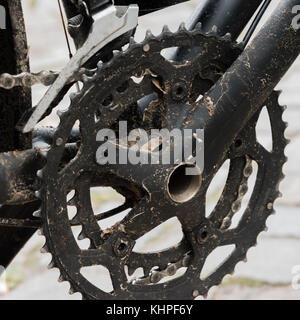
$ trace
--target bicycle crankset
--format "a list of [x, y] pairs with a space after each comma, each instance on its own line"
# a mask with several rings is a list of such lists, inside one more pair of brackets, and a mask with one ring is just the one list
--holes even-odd
[[[255, 128], [260, 112], [255, 115], [239, 135], [236, 141], [228, 151], [226, 159], [230, 161], [230, 168], [225, 187], [215, 208], [210, 214], [206, 214], [205, 197], [211, 182], [203, 180], [201, 176], [184, 176], [184, 166], [169, 164], [155, 165], [135, 164], [97, 164], [96, 153], [100, 144], [97, 140], [97, 133], [103, 128], [116, 128], [119, 120], [128, 120], [130, 128], [180, 128], [186, 104], [192, 104], [204, 94], [240, 54], [240, 49], [232, 43], [229, 36], [218, 37], [214, 34], [205, 34], [198, 28], [188, 32], [182, 25], [175, 34], [166, 29], [157, 38], [148, 32], [144, 41], [140, 43], [131, 42], [124, 51], [115, 53], [113, 59], [105, 64], [99, 63], [94, 75], [82, 77], [84, 84], [80, 93], [71, 96], [71, 104], [67, 111], [60, 115], [60, 123], [56, 131], [53, 143], [47, 155], [47, 165], [38, 173], [42, 180], [42, 188], [39, 195], [42, 201], [41, 215], [43, 220], [42, 232], [46, 239], [43, 251], [50, 252], [53, 259], [50, 266], [60, 268], [61, 280], [70, 281], [72, 292], [80, 292], [85, 299], [193, 299], [200, 295], [206, 295], [210, 287], [220, 283], [225, 275], [233, 272], [235, 265], [246, 257], [247, 250], [256, 243], [257, 235], [265, 229], [266, 220], [273, 211], [273, 203], [279, 195], [278, 185], [283, 176], [282, 167], [286, 159], [284, 153], [286, 142], [284, 135], [286, 126], [282, 119], [283, 108], [278, 105], [278, 93], [274, 92], [265, 103], [271, 121], [273, 144], [272, 151], [268, 151], [257, 141]], [[135, 249], [137, 240], [158, 226], [174, 217], [180, 221], [183, 235], [179, 243], [158, 252], [140, 252]], [[118, 208], [95, 215], [91, 203], [90, 188], [96, 186], [112, 187], [126, 198], [125, 203]], [[113, 290], [99, 289], [80, 272], [83, 268], [96, 265], [102, 266], [108, 270], [112, 284]], [[210, 274], [199, 277], [207, 258], [214, 249], [228, 245], [234, 246], [232, 253]], [[173, 61], [163, 56], [164, 49], [196, 46], [200, 48], [198, 55], [189, 61]], [[254, 161], [258, 167], [254, 188], [250, 199], [243, 211], [237, 226], [231, 226], [232, 217], [241, 209], [242, 200], [248, 189], [248, 179], [251, 175]], [[77, 143], [78, 153], [67, 165], [62, 161], [72, 128], [79, 124], [80, 138]], [[132, 208], [125, 217], [108, 229], [101, 229], [98, 222], [108, 217], [116, 216], [126, 208]], [[77, 225], [83, 227], [79, 239], [90, 239], [90, 248], [81, 249], [74, 236], [72, 228]], [[143, 276], [131, 280], [129, 276], [139, 268], [143, 268]], [[71, 204], [78, 211], [73, 219], [68, 216], [68, 208]], [[141, 107], [144, 97], [149, 97], [146, 107]], [[74, 197], [70, 200], [66, 196], [75, 189]], [[223, 163], [219, 163], [215, 170], [216, 175]]]

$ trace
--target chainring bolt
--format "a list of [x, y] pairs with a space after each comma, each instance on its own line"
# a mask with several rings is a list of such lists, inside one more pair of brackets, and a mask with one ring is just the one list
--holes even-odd
[[172, 88], [172, 97], [175, 101], [179, 101], [183, 100], [186, 96], [186, 87], [184, 83], [180, 82], [176, 83], [175, 83]]
[[144, 52], [148, 52], [150, 49], [150, 45], [149, 44], [145, 44], [143, 47], [143, 50]]
[[197, 234], [197, 242], [200, 244], [202, 244], [207, 241], [209, 237], [209, 233], [207, 225], [203, 225], [205, 226], [200, 227]]
[[56, 140], [56, 144], [57, 146], [61, 146], [63, 143], [63, 139], [61, 138], [57, 138]]
[[129, 241], [125, 239], [119, 238], [115, 243], [113, 249], [116, 255], [122, 258], [126, 256], [130, 249]]

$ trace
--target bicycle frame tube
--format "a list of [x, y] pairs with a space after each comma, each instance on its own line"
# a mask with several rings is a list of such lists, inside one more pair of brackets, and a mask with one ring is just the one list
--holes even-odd
[[214, 26], [216, 26], [220, 35], [223, 35], [227, 33], [231, 33], [232, 39], [237, 39], [237, 38], [246, 26], [249, 21], [255, 12], [263, 1], [264, 0], [254, 0], [250, 1], [238, 0], [204, 0], [200, 2], [191, 19], [188, 23], [188, 28], [193, 29], [198, 22], [201, 22], [203, 30], [206, 32], [210, 31]]
[[[250, 1], [238, 0], [202, 0], [187, 24], [187, 30], [193, 30], [197, 23], [201, 22], [203, 31], [207, 32], [211, 31], [214, 26], [217, 27], [217, 34], [221, 36], [230, 32], [232, 40], [236, 40], [258, 8], [263, 1], [264, 0], [254, 0]], [[194, 47], [196, 48], [182, 48], [176, 51], [175, 55], [171, 58], [181, 61], [184, 59], [188, 60], [199, 53], [200, 48]]]
[[[114, 0], [114, 4], [118, 6], [128, 6], [131, 4], [138, 4], [139, 8], [140, 15], [146, 14], [155, 11], [162, 9], [169, 6], [188, 1], [189, 0], [133, 0], [135, 1], [129, 0]], [[110, 3], [112, 4], [112, 0], [85, 0], [88, 7], [92, 12], [101, 10], [104, 6]], [[62, 0], [65, 8], [66, 15], [69, 19], [75, 16], [79, 13], [75, 6], [71, 2], [70, 0]]]
[[298, 56], [300, 51], [300, 29], [296, 30], [292, 27], [292, 22], [294, 15], [292, 11], [294, 6], [299, 5], [299, 0], [286, 0], [281, 2], [258, 34], [236, 61], [218, 82], [208, 92], [204, 97], [191, 111], [190, 118], [194, 122], [193, 129], [205, 127], [205, 172], [209, 173], [217, 162], [222, 158], [240, 131], [264, 102]]

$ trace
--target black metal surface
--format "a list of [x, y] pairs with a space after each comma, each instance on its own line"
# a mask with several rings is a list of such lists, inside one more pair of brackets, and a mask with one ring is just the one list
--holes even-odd
[[[86, 299], [191, 299], [199, 295], [205, 295], [210, 287], [219, 283], [226, 274], [232, 272], [236, 263], [245, 258], [247, 250], [255, 244], [257, 235], [265, 228], [265, 221], [273, 211], [273, 203], [279, 194], [277, 186], [282, 176], [282, 166], [285, 161], [284, 150], [286, 143], [284, 136], [285, 125], [281, 120], [282, 109], [277, 103], [277, 93], [272, 94], [266, 103], [272, 123], [274, 149], [273, 153], [265, 153], [256, 140], [255, 125], [259, 113], [250, 121], [241, 135], [242, 145], [225, 149], [226, 155], [217, 165], [211, 175], [202, 180], [201, 188], [192, 200], [179, 204], [171, 200], [166, 191], [166, 182], [175, 165], [99, 165], [94, 162], [97, 148], [96, 135], [100, 128], [111, 126], [139, 99], [155, 92], [158, 98], [155, 104], [150, 104], [144, 113], [144, 121], [134, 124], [145, 129], [165, 127], [170, 128], [183, 128], [187, 103], [193, 104], [199, 95], [205, 93], [220, 76], [237, 57], [240, 52], [227, 38], [221, 39], [214, 35], [206, 36], [199, 30], [190, 33], [182, 27], [175, 35], [166, 30], [157, 39], [150, 34], [142, 44], [132, 44], [125, 53], [116, 54], [112, 61], [98, 68], [94, 77], [84, 79], [84, 86], [80, 94], [73, 96], [70, 108], [63, 114], [48, 156], [47, 164], [43, 170], [43, 187], [41, 191], [43, 227], [46, 243], [43, 250], [51, 252], [53, 257], [51, 265], [60, 269], [61, 278], [70, 282], [72, 291], [80, 291]], [[101, 230], [92, 210], [89, 190], [91, 186], [111, 186], [132, 202], [133, 208], [123, 220], [108, 230]], [[136, 239], [175, 215], [181, 223], [185, 239], [180, 244], [155, 254], [139, 254], [132, 252]], [[215, 209], [209, 217], [205, 217], [205, 195], [213, 176], [227, 158], [231, 160], [231, 169], [224, 193]], [[236, 211], [231, 205], [239, 206], [237, 202], [251, 172], [249, 163], [256, 160], [259, 168], [254, 191], [239, 225], [233, 229], [229, 229], [231, 218]], [[82, 266], [101, 265], [107, 267], [110, 272], [114, 288], [114, 292], [106, 293], [87, 282], [80, 272]], [[235, 249], [230, 257], [205, 279], [198, 278], [204, 263], [211, 250], [226, 244], [236, 244]], [[164, 48], [197, 45], [205, 49], [187, 64], [174, 63], [163, 58], [160, 53]], [[80, 121], [81, 142], [78, 153], [74, 159], [62, 168], [61, 157], [70, 132], [76, 120]], [[71, 229], [74, 220], [82, 225], [81, 239], [88, 238], [92, 243], [88, 250], [80, 250]], [[181, 277], [163, 284], [157, 283], [163, 275], [182, 266], [188, 268]], [[131, 273], [138, 267], [144, 267], [145, 277], [134, 282], [128, 281], [124, 269], [126, 265]], [[77, 207], [77, 215], [70, 221], [68, 216], [66, 198], [73, 188], [76, 193], [68, 204]], [[178, 82], [186, 84], [186, 94], [178, 100], [172, 89]], [[137, 74], [145, 76], [138, 85], [129, 78]], [[156, 273], [150, 272], [153, 266], [160, 266]], [[112, 97], [108, 106], [105, 97]], [[204, 227], [208, 236], [202, 237]]]
[[[0, 265], [7, 267], [15, 256], [22, 248], [27, 241], [29, 240], [36, 230], [37, 229], [25, 228], [21, 226], [15, 228], [0, 226]], [[37, 210], [41, 206], [40, 201], [37, 200], [33, 202], [25, 205], [11, 206], [4, 206], [6, 205], [0, 207], [0, 217], [10, 219], [32, 219], [32, 213]]]
[[254, 19], [245, 36], [243, 40], [243, 46], [246, 47], [252, 36], [262, 17], [266, 11], [270, 4], [272, 0], [265, 0], [257, 14]]
[[[137, 0], [133, 2], [128, 0], [115, 0], [113, 4], [120, 6], [127, 6], [131, 4], [138, 4], [139, 8], [140, 15], [142, 15], [156, 11], [164, 8], [184, 2], [189, 0], [152, 0], [148, 1], [144, 0]], [[112, 2], [111, 0], [85, 0], [86, 3], [91, 13], [97, 12]], [[62, 0], [65, 8], [66, 14], [69, 19], [75, 16], [81, 12], [76, 5], [70, 0]]]
[[164, 8], [167, 7], [189, 1], [187, 0], [136, 0], [133, 2], [130, 0], [116, 0], [114, 5], [127, 5], [135, 3], [139, 6], [139, 10], [140, 14], [141, 15], [156, 11]]
[[[187, 117], [187, 121], [194, 119], [192, 126], [206, 128], [205, 135], [205, 144], [207, 152], [211, 153], [212, 155], [205, 164], [205, 171], [209, 172], [220, 160], [224, 155], [225, 150], [231, 145], [239, 131], [252, 116], [257, 111], [257, 107], [263, 104], [267, 97], [290, 67], [300, 53], [300, 30], [294, 30], [291, 23], [293, 17], [292, 10], [293, 6], [297, 4], [297, 0], [287, 0], [279, 4], [277, 8], [259, 33], [231, 67], [229, 71], [219, 81], [204, 97], [200, 102], [191, 107], [191, 114]], [[222, 128], [222, 131], [216, 132], [217, 128]], [[200, 123], [195, 119], [201, 119]]]
[[[7, 28], [4, 30], [0, 29], [0, 41], [1, 45], [0, 56], [0, 73], [7, 72], [14, 74], [29, 71], [28, 53], [24, 23], [21, 5], [21, 1], [18, 0], [14, 1], [0, 0], [0, 5], [4, 6], [6, 10]], [[31, 147], [31, 134], [27, 135], [20, 134], [15, 128], [16, 123], [24, 111], [31, 108], [31, 96], [30, 89], [26, 88], [17, 88], [7, 91], [0, 88], [0, 152], [16, 150], [23, 150]], [[30, 229], [16, 228], [12, 233], [12, 229], [0, 226], [0, 265], [6, 267], [27, 241], [35, 231]], [[14, 206], [0, 206], [0, 217], [11, 218], [13, 217], [26, 219], [31, 217], [33, 211], [37, 209], [40, 204], [38, 200], [33, 203]], [[3, 188], [3, 184], [0, 184], [0, 193], [4, 192]]]
[[[217, 34], [226, 33], [226, 29], [233, 32], [235, 39], [261, 2], [224, 1], [204, 2], [191, 25], [200, 19], [204, 22], [204, 30], [211, 30], [217, 22], [219, 27], [215, 34], [204, 35], [199, 30], [189, 33], [183, 28], [175, 35], [166, 30], [157, 40], [150, 34], [142, 44], [132, 44], [127, 51], [112, 58], [110, 54], [104, 56], [109, 63], [99, 68], [92, 79], [85, 78], [83, 91], [72, 99], [71, 109], [63, 115], [57, 131], [48, 140], [52, 143], [43, 177], [44, 181], [42, 200], [44, 231], [47, 241], [45, 248], [53, 254], [53, 265], [60, 268], [63, 279], [70, 281], [73, 289], [83, 293], [84, 298], [127, 299], [188, 299], [205, 294], [211, 286], [219, 283], [225, 274], [232, 272], [236, 263], [245, 257], [247, 249], [255, 244], [257, 235], [264, 229], [266, 219], [273, 211], [273, 202], [279, 195], [278, 184], [282, 177], [282, 166], [285, 161], [284, 150], [286, 143], [284, 136], [285, 125], [282, 120], [283, 109], [277, 103], [278, 95], [271, 92], [300, 52], [300, 33], [291, 27], [292, 8], [299, 1], [289, 0], [282, 3], [258, 36], [215, 86], [211, 87], [238, 56], [239, 49], [230, 45], [228, 38], [218, 38]], [[104, 125], [113, 127], [120, 118], [130, 120], [130, 127], [141, 126], [147, 129], [165, 126], [169, 128], [179, 127], [205, 128], [206, 161], [200, 190], [193, 199], [185, 204], [175, 204], [168, 198], [165, 183], [175, 164], [156, 167], [142, 166], [95, 166], [95, 133]], [[23, 168], [19, 161], [26, 164], [18, 153], [1, 155], [2, 164], [12, 176], [0, 177], [7, 184], [0, 195], [1, 202], [7, 204], [0, 207], [0, 264], [6, 266], [41, 222], [32, 219], [31, 214], [41, 204], [31, 195], [32, 175], [38, 167]], [[184, 240], [177, 246], [156, 254], [138, 254], [132, 251], [137, 238], [173, 216], [178, 216], [184, 232]], [[6, 58], [13, 58], [7, 66], [13, 68], [11, 72], [27, 70], [27, 52], [20, 3], [15, 1], [9, 9], [13, 17], [7, 25], [15, 31], [13, 40], [11, 31], [3, 37]], [[126, 203], [118, 209], [94, 217], [89, 198], [89, 187], [98, 185], [111, 186], [126, 197]], [[231, 160], [231, 169], [222, 197], [210, 216], [205, 218], [205, 194], [213, 177], [226, 159]], [[87, 283], [79, 272], [84, 265], [104, 265], [110, 270], [115, 291], [107, 294]], [[253, 195], [239, 225], [234, 229], [228, 229], [240, 199], [241, 190], [245, 190], [250, 169], [249, 162], [255, 161], [259, 168]], [[199, 274], [208, 255], [214, 248], [231, 243], [236, 245], [233, 255], [205, 280], [199, 280]], [[261, 107], [266, 104], [272, 125], [273, 151], [268, 153], [256, 140], [254, 127]], [[160, 50], [172, 47], [188, 47], [188, 53], [197, 46], [202, 48], [202, 55], [191, 54], [188, 65], [179, 63], [187, 54], [179, 54], [176, 62], [167, 61], [160, 56]], [[134, 207], [126, 218], [109, 230], [100, 230], [97, 221], [114, 215], [129, 207]], [[11, 125], [5, 124], [13, 141], [9, 150], [30, 148], [30, 138], [13, 132]], [[81, 237], [91, 239], [91, 248], [85, 251], [79, 250], [70, 228], [79, 224], [83, 226]], [[77, 216], [70, 222], [66, 211], [66, 195], [72, 188], [76, 191], [73, 203], [77, 209]], [[125, 265], [132, 272], [141, 266], [146, 275], [135, 283], [128, 282], [124, 270]], [[187, 267], [186, 274], [163, 285], [158, 283], [165, 275], [173, 275], [178, 267]], [[137, 100], [155, 92], [157, 99], [143, 108], [143, 118], [137, 106]], [[170, 5], [169, 1], [157, 3], [153, 1], [141, 8], [144, 13]], [[74, 143], [68, 144], [73, 138], [69, 133], [76, 120], [80, 120], [80, 140], [76, 135]], [[15, 121], [22, 105], [19, 100], [6, 119]], [[29, 100], [28, 92], [9, 91], [19, 98], [26, 104]], [[110, 111], [102, 97], [111, 97], [117, 107]], [[128, 78], [144, 73], [141, 84], [136, 84]], [[7, 92], [1, 92], [0, 98], [8, 105]], [[17, 190], [15, 183], [19, 178], [26, 183]], [[180, 95], [176, 94], [178, 86], [185, 89]], [[200, 93], [205, 98], [195, 102]], [[160, 267], [154, 272], [150, 271], [153, 266]], [[17, 50], [21, 58], [15, 59]], [[16, 232], [11, 232], [12, 227], [18, 228]], [[240, 19], [233, 23], [237, 14]], [[150, 49], [144, 50], [146, 44]]]
[[[5, 7], [7, 18], [7, 29], [0, 29], [0, 41], [1, 45], [0, 58], [0, 74], [7, 72], [13, 74], [29, 71], [29, 64], [25, 30], [24, 23], [20, 1], [13, 1], [13, 2], [1, 0], [0, 5]], [[0, 91], [0, 152], [11, 151], [16, 149], [21, 150], [31, 147], [31, 135], [22, 135], [14, 128], [17, 122], [22, 113], [31, 107], [31, 96], [29, 88], [16, 88], [12, 90], [5, 90], [1, 88]]]
[[62, 1], [67, 18], [70, 19], [74, 17], [79, 14], [80, 14], [80, 11], [78, 7], [70, 0], [62, 0]]
[[[191, 19], [187, 25], [187, 29], [192, 30], [195, 28], [196, 24], [200, 22], [204, 31], [208, 32], [215, 28], [215, 32], [220, 36], [230, 33], [232, 39], [236, 40], [246, 26], [249, 21], [263, 0], [248, 1], [246, 2], [242, 0], [218, 0], [214, 1], [208, 0], [203, 0], [195, 10]], [[199, 53], [199, 46], [188, 50], [185, 48], [178, 49], [174, 56], [174, 59], [189, 59]]]
[[30, 149], [25, 151], [18, 151], [3, 153], [0, 154], [0, 176], [1, 186], [0, 203], [3, 205], [23, 205], [29, 202], [37, 201], [33, 193], [38, 190], [38, 186], [36, 183], [36, 175], [38, 170], [44, 165], [45, 161], [38, 150]]
[[87, 0], [86, 2], [91, 13], [93, 13], [97, 12], [105, 7], [110, 4], [113, 4], [113, 1], [111, 0]]
[[246, 26], [249, 21], [263, 0], [254, 0], [250, 1], [236, 0], [203, 0], [205, 1], [200, 1], [199, 5], [196, 9], [192, 20], [189, 24], [189, 28], [193, 29], [198, 22], [202, 22], [203, 30], [206, 32], [210, 31], [215, 25], [218, 29], [218, 34], [223, 35], [227, 33], [230, 33], [233, 40], [237, 39], [237, 38]]

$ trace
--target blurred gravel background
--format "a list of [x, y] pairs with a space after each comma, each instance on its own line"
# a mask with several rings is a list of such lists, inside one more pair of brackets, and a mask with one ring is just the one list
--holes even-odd
[[[289, 161], [284, 168], [286, 178], [280, 188], [284, 198], [277, 201], [276, 208], [277, 213], [268, 220], [269, 231], [260, 235], [257, 247], [250, 250], [248, 254], [248, 262], [238, 264], [234, 276], [225, 278], [221, 286], [210, 291], [209, 299], [300, 299], [300, 291], [292, 288], [291, 283], [296, 274], [292, 274], [293, 268], [296, 273], [300, 262], [300, 199], [299, 195], [300, 181], [300, 87], [299, 83], [300, 75], [300, 61], [299, 58], [278, 86], [283, 92], [280, 98], [280, 103], [289, 106], [283, 118], [290, 124], [285, 136], [292, 140], [286, 150]], [[27, 244], [11, 265], [6, 272], [6, 279], [0, 279], [0, 299], [80, 299], [80, 293], [71, 296], [67, 294], [69, 287], [68, 283], [57, 283], [59, 274], [57, 270], [47, 270], [46, 266], [50, 261], [50, 254], [42, 255], [38, 252], [44, 241], [42, 236], [35, 235]], [[64, 36], [58, 11], [57, 2], [53, 0], [23, 0], [25, 18], [30, 48], [31, 67], [32, 71], [39, 71], [43, 69], [59, 70], [68, 62], [68, 55]], [[154, 34], [160, 33], [163, 25], [167, 23], [174, 32], [179, 24], [187, 19], [199, 1], [194, 0], [187, 3], [170, 8], [141, 18], [137, 34], [137, 40], [142, 39], [146, 29], [150, 28]], [[121, 199], [111, 190], [102, 190], [96, 189], [92, 195], [94, 200], [94, 207], [98, 210], [103, 210], [120, 203]], [[152, 242], [142, 242], [139, 247], [146, 249], [159, 245], [159, 241], [167, 237], [174, 241], [174, 232], [179, 225], [173, 220], [169, 225], [156, 232], [152, 237]], [[220, 192], [225, 177], [226, 167], [216, 178], [208, 199], [208, 206], [212, 208]], [[266, 140], [268, 135], [268, 119], [264, 117], [258, 130], [261, 138]], [[34, 103], [37, 103], [44, 91], [44, 87], [36, 86], [33, 91]], [[226, 247], [211, 259], [208, 270], [226, 253]], [[57, 117], [53, 114], [47, 120], [45, 124], [57, 123]], [[69, 105], [67, 97], [59, 107], [65, 108]], [[270, 12], [279, 0], [273, 0]]]

